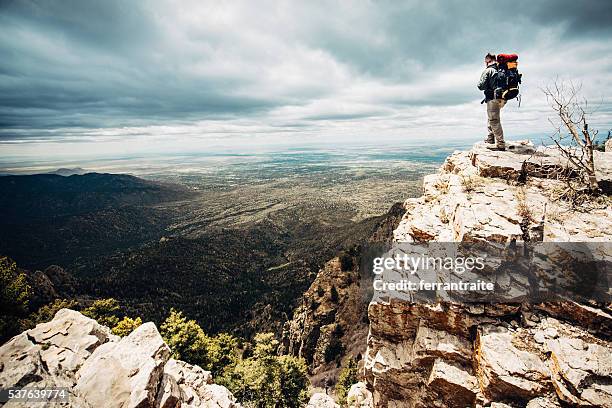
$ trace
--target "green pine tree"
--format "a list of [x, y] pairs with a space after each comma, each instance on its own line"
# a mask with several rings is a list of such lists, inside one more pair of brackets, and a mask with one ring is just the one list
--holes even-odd
[[351, 386], [357, 382], [358, 382], [358, 376], [357, 363], [354, 358], [348, 357], [343, 368], [342, 369], [339, 374], [335, 389], [337, 398], [341, 406], [347, 406], [347, 396]]
[[0, 317], [0, 343], [15, 335], [23, 330], [21, 319], [27, 317], [29, 303], [32, 293], [30, 285], [28, 284], [26, 274], [18, 269], [16, 263], [8, 257], [2, 256], [0, 259], [0, 310], [2, 310]]
[[99, 299], [95, 301], [81, 312], [82, 314], [95, 320], [100, 324], [111, 328], [115, 327], [119, 322], [120, 320], [118, 316], [120, 312], [120, 307], [118, 301], [112, 298], [108, 298], [104, 299]]

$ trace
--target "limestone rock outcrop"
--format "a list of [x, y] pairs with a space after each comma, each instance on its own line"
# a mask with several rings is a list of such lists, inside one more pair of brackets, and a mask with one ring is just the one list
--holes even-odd
[[50, 322], [41, 324], [16, 336], [0, 347], [0, 387], [67, 387], [69, 394], [69, 405], [82, 408], [93, 407], [144, 407], [167, 408], [190, 407], [216, 407], [229, 408], [239, 406], [230, 392], [223, 387], [213, 384], [211, 373], [184, 362], [170, 359], [171, 352], [153, 323], [145, 323], [123, 339], [111, 334], [109, 329], [73, 310], [61, 309]]
[[[370, 323], [364, 371], [366, 389], [372, 393], [374, 407], [550, 407], [571, 406], [612, 407], [612, 374], [610, 366], [612, 351], [612, 312], [609, 304], [585, 304], [570, 300], [559, 302], [459, 302], [449, 297], [426, 302], [375, 294], [367, 310]], [[448, 157], [438, 173], [424, 177], [423, 197], [406, 200], [406, 212], [393, 234], [395, 243], [429, 243], [433, 242], [496, 243], [501, 247], [517, 242], [612, 242], [612, 207], [609, 200], [586, 211], [575, 211], [567, 204], [555, 198], [555, 191], [563, 186], [554, 175], [567, 170], [562, 159], [550, 149], [537, 149], [527, 142], [510, 143], [507, 152], [492, 151], [477, 143], [470, 152], [457, 152]], [[599, 180], [611, 180], [612, 153], [598, 152], [596, 157]], [[610, 260], [609, 245], [605, 244], [604, 251]], [[601, 289], [609, 294], [609, 287]]]
[[[456, 152], [448, 157], [437, 174], [428, 175], [424, 179], [423, 196], [405, 201], [407, 212], [399, 226], [394, 231], [395, 242], [431, 241], [446, 242], [470, 242], [474, 241], [501, 242], [528, 237], [533, 240], [573, 242], [591, 241], [608, 242], [612, 239], [612, 219], [609, 215], [610, 207], [593, 209], [589, 212], [570, 211], [569, 206], [555, 198], [555, 191], [563, 189], [563, 182], [556, 180], [556, 169], [563, 167], [563, 160], [549, 150], [535, 150], [531, 144], [524, 142], [508, 145], [515, 148], [505, 151], [490, 151], [482, 144], [476, 144], [470, 152]], [[597, 152], [599, 180], [612, 178], [612, 154]]]

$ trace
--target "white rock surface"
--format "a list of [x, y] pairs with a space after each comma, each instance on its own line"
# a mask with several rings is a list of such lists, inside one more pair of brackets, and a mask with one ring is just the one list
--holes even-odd
[[193, 407], [215, 407], [228, 408], [238, 406], [232, 394], [224, 387], [212, 383], [212, 376], [210, 372], [204, 370], [198, 366], [189, 364], [179, 360], [170, 359], [167, 363], [164, 369], [164, 378], [169, 378], [173, 384], [177, 384], [179, 398], [182, 402], [181, 406], [186, 408]]
[[347, 406], [351, 408], [373, 408], [373, 397], [371, 392], [367, 389], [367, 385], [363, 382], [359, 382], [352, 385], [347, 395]]
[[481, 386], [486, 396], [495, 399], [513, 398], [520, 397], [528, 399], [539, 396], [552, 389], [549, 370], [536, 354], [517, 348], [513, 343], [512, 333], [497, 326], [483, 326], [479, 332], [476, 344], [476, 362]]
[[164, 366], [170, 355], [170, 350], [161, 337], [154, 324], [150, 322], [140, 326], [126, 337], [117, 342], [109, 342], [98, 347], [77, 373], [77, 383], [74, 390], [94, 406], [123, 407], [153, 406], [157, 395], [157, 387], [161, 379]]
[[50, 322], [39, 325], [14, 337], [0, 347], [0, 387], [40, 387], [49, 386], [68, 387], [70, 394], [70, 406], [82, 408], [115, 407], [151, 407], [158, 408], [203, 407], [228, 408], [239, 407], [231, 393], [224, 387], [212, 383], [212, 375], [199, 367], [169, 358], [170, 351], [153, 323], [144, 323], [125, 338], [119, 338], [111, 334], [109, 329], [73, 310], [61, 309]]
[[116, 340], [116, 336], [112, 336], [109, 329], [75, 311], [67, 309], [61, 309], [52, 321], [37, 326], [14, 337], [0, 347], [0, 388], [17, 387], [68, 387], [71, 394], [69, 398], [73, 406], [89, 407], [89, 403], [74, 393], [73, 387], [76, 372], [91, 355], [97, 347], [106, 342]]
[[[394, 232], [395, 242], [432, 241], [444, 242], [457, 241], [507, 242], [513, 239], [522, 240], [523, 232], [520, 224], [525, 221], [526, 210], [529, 215], [526, 227], [532, 237], [543, 235], [542, 241], [589, 241], [612, 242], [612, 219], [610, 207], [584, 212], [569, 211], [569, 206], [553, 198], [552, 190], [562, 188], [562, 183], [552, 179], [539, 177], [530, 170], [526, 185], [518, 185], [513, 181], [519, 178], [523, 162], [527, 161], [533, 168], [546, 169], [559, 165], [561, 159], [547, 148], [536, 159], [530, 154], [515, 153], [529, 151], [523, 143], [508, 142], [508, 146], [516, 148], [503, 152], [492, 151], [477, 143], [470, 152], [456, 152], [448, 158], [438, 173], [424, 177], [423, 197], [408, 199], [405, 203], [407, 211], [402, 221]], [[612, 178], [612, 154], [598, 152], [600, 177]], [[544, 231], [540, 230], [544, 219]]]
[[340, 408], [340, 406], [336, 403], [332, 397], [324, 393], [316, 393], [311, 396], [306, 408]]

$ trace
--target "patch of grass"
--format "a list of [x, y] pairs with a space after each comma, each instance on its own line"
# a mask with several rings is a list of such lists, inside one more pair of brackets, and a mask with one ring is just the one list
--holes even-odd
[[524, 220], [533, 221], [533, 215], [529, 206], [527, 203], [526, 194], [524, 188], [518, 188], [515, 194], [517, 201], [517, 214]]
[[481, 178], [477, 176], [473, 175], [469, 176], [462, 176], [461, 183], [462, 188], [464, 192], [469, 193], [473, 192], [478, 188], [483, 186], [484, 184]]

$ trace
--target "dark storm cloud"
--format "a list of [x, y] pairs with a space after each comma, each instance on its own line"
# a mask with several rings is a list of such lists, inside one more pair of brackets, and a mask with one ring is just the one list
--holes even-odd
[[565, 39], [585, 38], [590, 36], [602, 38], [609, 40], [612, 32], [612, 2], [603, 0], [576, 1], [568, 0], [548, 0], [550, 1], [532, 2], [534, 9], [531, 15], [534, 21], [540, 24], [549, 25], [555, 25], [562, 24], [566, 26]]
[[138, 3], [129, 4], [120, 1], [98, 2], [70, 1], [66, 2], [52, 1], [2, 2], [0, 24], [3, 28], [0, 40], [0, 122], [3, 127], [57, 127], [74, 126], [101, 127], [160, 122], [177, 119], [189, 119], [202, 116], [213, 117], [252, 113], [275, 106], [283, 102], [263, 95], [233, 94], [236, 89], [252, 81], [248, 77], [225, 78], [221, 75], [211, 78], [204, 76], [181, 76], [176, 67], [182, 61], [168, 61], [154, 54], [165, 50], [159, 48], [163, 33], [155, 21], [158, 17], [148, 11], [138, 9]]
[[493, 2], [489, 0], [467, 1], [433, 1], [426, 2], [385, 2], [386, 7], [373, 15], [363, 16], [365, 20], [354, 19], [352, 23], [365, 29], [374, 27], [369, 33], [375, 35], [379, 28], [388, 40], [383, 44], [364, 41], [355, 41], [351, 31], [346, 31], [346, 26], [323, 25], [312, 41], [314, 45], [326, 49], [343, 61], [359, 68], [364, 73], [387, 76], [391, 80], [395, 78], [404, 81], [419, 75], [418, 71], [407, 69], [401, 61], [412, 60], [423, 65], [423, 71], [443, 69], [468, 60], [481, 59], [482, 50], [512, 49], [529, 43], [539, 29], [563, 27], [565, 40], [572, 41], [589, 35], [600, 36], [609, 40], [612, 29], [612, 2], [607, 0], [597, 0], [581, 2], [570, 0], [525, 0]]
[[485, 50], [520, 50], [551, 33], [547, 47], [562, 47], [587, 39], [604, 44], [610, 41], [612, 10], [611, 1], [525, 1], [502, 2], [480, 1], [452, 2], [298, 2], [294, 3], [256, 2], [241, 3], [86, 1], [5, 1], [0, 1], [0, 139], [39, 137], [41, 129], [140, 126], [218, 119], [258, 118], [272, 127], [279, 122], [305, 127], [309, 121], [379, 117], [402, 108], [458, 106], [478, 98], [473, 87], [474, 78], [465, 79], [466, 74], [446, 75], [473, 65], [476, 76]]

